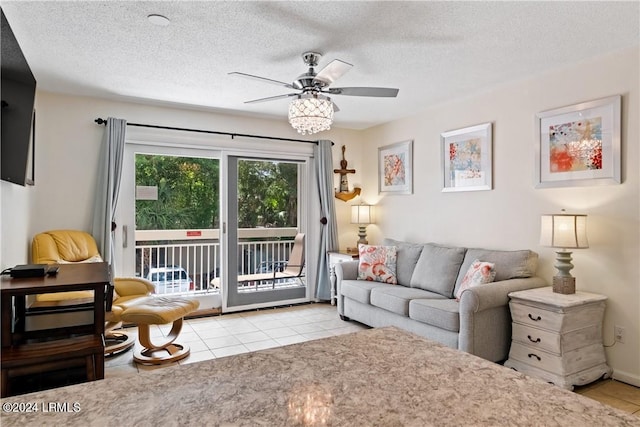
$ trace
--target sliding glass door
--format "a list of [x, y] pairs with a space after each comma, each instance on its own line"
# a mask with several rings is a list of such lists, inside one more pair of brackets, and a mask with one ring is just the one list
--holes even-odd
[[154, 284], [156, 294], [169, 296], [192, 295], [201, 300], [200, 308], [229, 311], [309, 301], [305, 241], [294, 244], [296, 238], [308, 228], [309, 159], [303, 156], [261, 155], [195, 147], [186, 148], [163, 145], [127, 143], [125, 150], [122, 184], [116, 221], [116, 273], [120, 276], [134, 276], [146, 278]]

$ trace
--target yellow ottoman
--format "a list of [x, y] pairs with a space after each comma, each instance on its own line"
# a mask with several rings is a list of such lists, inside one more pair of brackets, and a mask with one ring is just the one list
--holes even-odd
[[[190, 350], [186, 344], [179, 344], [174, 342], [182, 329], [183, 317], [199, 308], [199, 302], [193, 299], [181, 298], [157, 297], [149, 296], [132, 300], [130, 304], [122, 303], [123, 311], [121, 315], [121, 320], [138, 325], [139, 341], [143, 348], [134, 351], [134, 361], [143, 364], [158, 364], [174, 362], [188, 356]], [[165, 343], [158, 345], [151, 343], [149, 325], [158, 325], [172, 323], [173, 325]]]

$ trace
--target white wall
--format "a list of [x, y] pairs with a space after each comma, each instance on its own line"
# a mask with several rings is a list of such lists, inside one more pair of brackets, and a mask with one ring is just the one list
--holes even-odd
[[[364, 198], [371, 202], [378, 201], [378, 223], [368, 227], [369, 240], [379, 243], [383, 237], [466, 246], [511, 249], [530, 248], [540, 254], [539, 274], [550, 282], [555, 272], [553, 261], [555, 254], [552, 249], [539, 246], [540, 214], [558, 212], [564, 207], [570, 212], [587, 214], [590, 249], [575, 250], [572, 274], [577, 277], [577, 289], [608, 295], [604, 327], [605, 343], [613, 343], [613, 325], [625, 326], [626, 342], [607, 349], [607, 358], [617, 378], [640, 385], [640, 222], [639, 78], [640, 74], [638, 47], [566, 68], [531, 79], [501, 86], [464, 99], [459, 99], [425, 110], [413, 116], [364, 131], [362, 154]], [[623, 182], [619, 185], [572, 188], [535, 189], [533, 185], [535, 113], [616, 94], [623, 95], [622, 118], [622, 160]], [[494, 189], [490, 191], [441, 193], [440, 133], [490, 121], [494, 124], [493, 153]], [[407, 139], [414, 139], [414, 194], [381, 197], [377, 193], [377, 148]]]

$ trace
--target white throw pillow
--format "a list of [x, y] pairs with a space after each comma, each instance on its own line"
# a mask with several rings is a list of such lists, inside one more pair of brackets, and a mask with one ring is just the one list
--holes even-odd
[[476, 259], [470, 266], [465, 275], [455, 295], [457, 301], [459, 301], [463, 291], [469, 288], [480, 285], [493, 282], [496, 274], [495, 269], [495, 264], [488, 262], [482, 262]]

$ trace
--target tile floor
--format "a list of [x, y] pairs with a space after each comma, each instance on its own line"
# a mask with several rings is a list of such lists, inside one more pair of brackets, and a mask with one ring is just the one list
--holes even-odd
[[[328, 304], [308, 304], [294, 306], [243, 312], [203, 318], [189, 319], [185, 321], [179, 340], [189, 344], [191, 351], [190, 356], [174, 364], [185, 364], [212, 359], [337, 335], [359, 331], [368, 327], [355, 322], [345, 322], [339, 319], [335, 307]], [[577, 393], [633, 414], [640, 418], [640, 388], [610, 379], [596, 382], [586, 386], [575, 388]], [[124, 376], [161, 368], [170, 365], [152, 366], [139, 365], [133, 362], [131, 350], [105, 360], [105, 378]], [[170, 325], [153, 326], [150, 336], [160, 339], [169, 332]]]
[[[273, 309], [265, 309], [185, 320], [178, 342], [188, 343], [191, 350], [190, 356], [174, 364], [185, 364], [311, 340], [358, 331], [367, 328], [355, 322], [345, 322], [339, 319], [335, 307], [328, 304], [307, 304]], [[132, 359], [132, 352], [128, 351], [113, 357], [107, 357], [105, 361], [105, 378], [130, 375], [136, 373], [160, 368], [171, 365], [151, 366], [137, 365]], [[152, 326], [151, 332], [152, 342], [155, 336], [160, 342], [170, 329], [170, 325]]]

